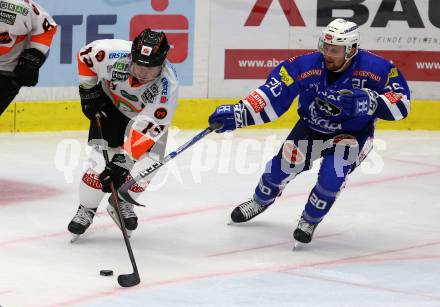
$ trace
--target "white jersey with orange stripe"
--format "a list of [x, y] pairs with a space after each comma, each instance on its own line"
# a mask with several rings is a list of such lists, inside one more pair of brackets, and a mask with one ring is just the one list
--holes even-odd
[[132, 42], [118, 39], [105, 39], [92, 42], [81, 49], [78, 54], [78, 66], [80, 83], [82, 87], [90, 88], [101, 82], [104, 91], [111, 99], [114, 105], [127, 117], [133, 120], [133, 125], [124, 148], [136, 159], [155, 144], [158, 139], [162, 136], [170, 125], [177, 106], [178, 90], [178, 82], [175, 70], [167, 60], [164, 62], [161, 74], [151, 82], [141, 85], [130, 73], [130, 54]]
[[13, 71], [17, 63], [18, 58], [25, 48], [34, 48], [40, 50], [43, 54], [47, 54], [56, 31], [57, 25], [53, 19], [42, 7], [32, 0], [0, 0], [0, 70], [7, 71]]

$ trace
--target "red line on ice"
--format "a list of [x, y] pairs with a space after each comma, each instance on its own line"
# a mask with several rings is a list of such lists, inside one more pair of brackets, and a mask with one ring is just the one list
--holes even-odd
[[[219, 205], [205, 208], [196, 209], [184, 211], [172, 212], [172, 213], [149, 217], [139, 220], [139, 223], [143, 223], [157, 220], [161, 220], [195, 214], [215, 211], [232, 207], [229, 205]], [[408, 178], [418, 177], [440, 173], [440, 170], [435, 170], [433, 171], [429, 171], [397, 176], [386, 177], [381, 179], [357, 182], [350, 185], [350, 187], [357, 187], [392, 181], [401, 180]], [[19, 238], [5, 241], [0, 241], [0, 246], [5, 246], [13, 244], [20, 243], [42, 240], [66, 235], [67, 236], [71, 234], [67, 231], [45, 234], [36, 236]], [[102, 225], [94, 225], [94, 227], [90, 229], [89, 233], [102, 229], [106, 229], [116, 227], [115, 223], [109, 223]], [[283, 198], [293, 198], [310, 194], [307, 192], [303, 192], [301, 193], [293, 193], [284, 195]]]
[[436, 165], [424, 162], [414, 161], [397, 158], [396, 158], [386, 157], [388, 158], [384, 158], [384, 159], [393, 161], [401, 163], [409, 164], [414, 165], [420, 165], [435, 168], [440, 168], [440, 165]]
[[[227, 255], [235, 254], [248, 251], [261, 249], [288, 244], [292, 244], [292, 247], [294, 242], [291, 240], [289, 241], [281, 242], [279, 243], [269, 244], [242, 249], [234, 250], [223, 252], [216, 253], [208, 255], [208, 257], [215, 257]], [[314, 237], [315, 239], [326, 238], [340, 235], [343, 233], [334, 233], [332, 234], [322, 235]]]
[[[414, 245], [396, 249], [387, 250], [351, 257], [345, 257], [337, 259], [325, 261], [319, 261], [289, 265], [261, 267], [259, 268], [251, 268], [229, 271], [222, 271], [205, 274], [189, 276], [171, 279], [157, 281], [149, 283], [141, 283], [139, 286], [131, 288], [118, 288], [105, 291], [91, 293], [83, 296], [49, 305], [45, 305], [45, 307], [66, 306], [70, 306], [120, 294], [131, 293], [145, 289], [194, 281], [212, 278], [239, 275], [249, 273], [264, 273], [269, 272], [290, 273], [301, 277], [310, 278], [310, 276], [302, 273], [297, 274], [289, 271], [313, 267], [342, 264], [347, 263], [358, 263], [369, 262], [366, 258], [379, 255], [394, 253], [406, 250], [423, 248], [440, 244], [440, 240], [424, 244]], [[360, 287], [363, 286], [367, 288], [400, 294], [404, 295], [417, 296], [436, 300], [440, 300], [440, 296], [427, 294], [410, 292], [396, 289], [376, 287], [373, 286], [343, 281], [340, 282]], [[417, 260], [424, 259], [424, 257], [409, 257], [402, 260]], [[398, 261], [403, 259], [397, 258], [388, 258], [383, 261]], [[326, 278], [321, 278], [315, 278], [323, 280]], [[376, 262], [380, 261], [376, 258]]]
[[[436, 170], [433, 170], [409, 174], [405, 174], [393, 176], [390, 176], [378, 179], [361, 181], [357, 182], [351, 182], [353, 183], [348, 182], [348, 188], [363, 187], [361, 186], [375, 185], [375, 184], [388, 182], [406, 180], [404, 179], [419, 177], [432, 175], [440, 173], [440, 169]], [[301, 193], [292, 193], [284, 195], [284, 193], [282, 197], [287, 198], [292, 198], [309, 194], [309, 192], [303, 192]]]
[[421, 297], [436, 300], [440, 300], [440, 296], [414, 292], [412, 291], [395, 289], [368, 284], [350, 281], [345, 280], [313, 275], [295, 272], [284, 272], [284, 273], [304, 278], [316, 280], [329, 282], [347, 285], [355, 287], [386, 292], [411, 296]]
[[[226, 272], [225, 271], [195, 276], [190, 276], [174, 279], [164, 280], [146, 284], [141, 283], [140, 286], [130, 289], [115, 289], [104, 291], [65, 301], [48, 306], [68, 306], [86, 302], [127, 292], [138, 291], [141, 289], [145, 289], [174, 284], [217, 277], [239, 275], [239, 274], [265, 272], [285, 272], [291, 270], [297, 270], [302, 268], [349, 263], [376, 262], [381, 261], [378, 259], [368, 260], [367, 258], [375, 256], [405, 251], [406, 250], [423, 248], [440, 244], [440, 240], [428, 243], [415, 245], [402, 248], [382, 251], [356, 256], [342, 258], [331, 260], [274, 267], [248, 269]], [[400, 176], [392, 176], [376, 180], [365, 181], [352, 184], [353, 187], [356, 187], [386, 182], [435, 174], [440, 172], [440, 170], [421, 172]], [[376, 287], [365, 285], [366, 288], [407, 295], [423, 297], [436, 300], [440, 300], [440, 296], [436, 296], [422, 293], [412, 293], [394, 289]], [[213, 211], [230, 206], [223, 205], [194, 211], [198, 212]], [[166, 217], [172, 217], [191, 214], [192, 210], [181, 214], [174, 212]], [[409, 257], [402, 260], [412, 260], [427, 259], [427, 257]], [[308, 193], [294, 193], [286, 196], [289, 197], [295, 197], [303, 195]], [[395, 258], [388, 258], [383, 261], [398, 261], [403, 259]], [[360, 287], [364, 285], [341, 281], [342, 282]], [[437, 257], [430, 256], [434, 259]]]
[[4, 179], [0, 179], [0, 191], [2, 191], [0, 195], [0, 207], [3, 206], [13, 205], [20, 202], [40, 200], [58, 195], [62, 193], [60, 190], [42, 185], [33, 183], [16, 181], [8, 180]]
[[[218, 205], [220, 206], [215, 206], [184, 211], [175, 212], [171, 213], [158, 215], [145, 218], [139, 220], [139, 223], [145, 223], [147, 222], [163, 220], [175, 218], [183, 216], [196, 214], [201, 213], [214, 211], [230, 207], [230, 205]], [[23, 243], [36, 241], [59, 237], [72, 235], [67, 231], [58, 232], [45, 234], [34, 236], [18, 238], [4, 241], [0, 241], [0, 246], [2, 247], [11, 245], [19, 243]], [[99, 230], [113, 228], [117, 227], [114, 222], [98, 225], [93, 225], [88, 232], [91, 233], [95, 232]]]

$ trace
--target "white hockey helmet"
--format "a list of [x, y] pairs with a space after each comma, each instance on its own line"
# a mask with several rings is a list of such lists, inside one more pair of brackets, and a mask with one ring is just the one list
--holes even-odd
[[[345, 46], [345, 59], [346, 61], [350, 59], [356, 55], [359, 47], [359, 28], [357, 24], [353, 22], [348, 21], [344, 19], [339, 18], [334, 20], [323, 30], [319, 40], [318, 49], [323, 54], [324, 46], [326, 44]], [[357, 51], [353, 54], [350, 54], [355, 47]]]

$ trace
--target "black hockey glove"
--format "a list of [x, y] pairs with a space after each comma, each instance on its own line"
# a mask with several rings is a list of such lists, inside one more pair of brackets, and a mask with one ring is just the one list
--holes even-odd
[[81, 101], [81, 105], [83, 114], [90, 120], [94, 120], [95, 114], [99, 112], [102, 117], [107, 118], [109, 109], [111, 106], [111, 102], [107, 95], [104, 92], [100, 83], [89, 89], [83, 88], [80, 84], [79, 89], [79, 93]]
[[134, 162], [131, 158], [126, 155], [122, 154], [115, 154], [110, 162], [106, 166], [103, 172], [98, 177], [102, 185], [102, 191], [109, 193], [111, 192], [110, 183], [114, 183], [113, 184], [116, 190], [124, 184], [134, 164]]
[[34, 86], [37, 84], [39, 76], [39, 70], [41, 66], [42, 66], [46, 59], [45, 55], [40, 51], [34, 48], [25, 49], [19, 57], [17, 66], [16, 66], [14, 71], [17, 77], [18, 83], [23, 86]]

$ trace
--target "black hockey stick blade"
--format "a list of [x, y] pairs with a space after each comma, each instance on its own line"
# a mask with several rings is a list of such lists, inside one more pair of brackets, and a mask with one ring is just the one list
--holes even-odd
[[138, 285], [140, 282], [140, 277], [138, 273], [136, 272], [134, 272], [130, 274], [123, 274], [118, 276], [118, 282], [121, 287], [132, 287]]
[[135, 200], [129, 195], [128, 190], [123, 189], [119, 189], [117, 192], [119, 197], [123, 200], [127, 202], [137, 206], [146, 207], [145, 205], [139, 203]]

